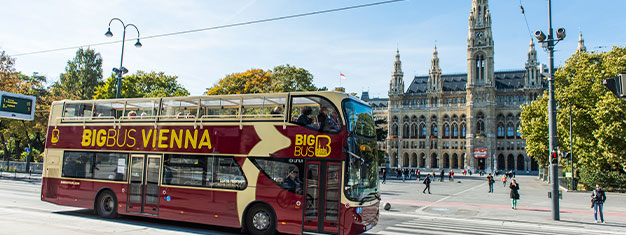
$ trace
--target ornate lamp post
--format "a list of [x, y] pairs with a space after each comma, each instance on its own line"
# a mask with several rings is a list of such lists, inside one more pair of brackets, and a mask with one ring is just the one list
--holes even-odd
[[117, 87], [116, 98], [119, 98], [121, 93], [121, 89], [122, 75], [128, 72], [128, 70], [127, 69], [123, 67], [123, 60], [124, 50], [125, 38], [126, 28], [130, 26], [134, 27], [136, 29], [137, 33], [137, 40], [135, 44], [134, 43], [135, 47], [139, 48], [143, 45], [139, 42], [140, 34], [138, 28], [133, 24], [124, 24], [124, 22], [118, 18], [114, 18], [110, 20], [108, 29], [106, 33], [105, 32], [105, 36], [110, 37], [114, 36], [110, 30], [110, 27], [111, 23], [115, 20], [119, 21], [122, 24], [123, 28], [122, 49], [121, 54], [120, 67], [118, 68], [113, 68], [113, 73], [114, 71], [117, 75]]

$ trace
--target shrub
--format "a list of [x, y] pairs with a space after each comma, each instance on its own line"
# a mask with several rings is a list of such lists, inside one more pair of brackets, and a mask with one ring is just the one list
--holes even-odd
[[600, 169], [591, 169], [583, 168], [580, 172], [580, 183], [584, 185], [586, 189], [594, 189], [596, 184], [600, 185], [607, 191], [617, 191], [622, 192], [626, 191], [626, 174], [620, 173], [621, 172], [598, 170]]

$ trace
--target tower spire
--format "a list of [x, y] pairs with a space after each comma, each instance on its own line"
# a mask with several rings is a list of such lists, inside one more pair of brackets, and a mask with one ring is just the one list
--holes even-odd
[[580, 32], [578, 42], [577, 52], [586, 52], [586, 48], [584, 44], [584, 40], [582, 36], [582, 32]]
[[401, 62], [400, 58], [399, 49], [397, 49], [396, 52], [394, 64], [394, 69], [392, 73], [392, 78], [390, 84], [389, 96], [390, 95], [399, 95], [404, 93], [403, 73], [401, 67]]
[[431, 60], [431, 67], [429, 73], [429, 90], [431, 91], [438, 92], [442, 91], [442, 83], [441, 76], [442, 72], [440, 67], [439, 66], [439, 62], [438, 53], [436, 45], [435, 45], [433, 53], [433, 57]]

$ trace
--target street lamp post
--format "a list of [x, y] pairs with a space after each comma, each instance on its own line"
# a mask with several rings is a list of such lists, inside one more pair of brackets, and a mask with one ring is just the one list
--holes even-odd
[[548, 105], [549, 127], [549, 148], [550, 154], [549, 156], [551, 164], [551, 175], [552, 191], [551, 195], [552, 203], [552, 210], [553, 220], [560, 220], [559, 209], [559, 202], [558, 171], [558, 164], [559, 166], [558, 158], [553, 157], [557, 150], [557, 137], [556, 114], [556, 104], [554, 96], [554, 47], [557, 43], [565, 38], [565, 28], [558, 28], [556, 32], [557, 39], [554, 39], [553, 32], [551, 14], [551, 0], [548, 1], [549, 7], [548, 6], [549, 14], [549, 29], [547, 38], [543, 32], [539, 30], [535, 32], [535, 37], [541, 42], [543, 47], [547, 49], [549, 56], [549, 74], [547, 74], [549, 86], [549, 100]]
[[120, 98], [121, 90], [122, 75], [128, 72], [128, 70], [122, 66], [123, 62], [124, 48], [125, 40], [126, 28], [130, 26], [134, 27], [136, 29], [137, 33], [137, 40], [135, 44], [134, 43], [135, 47], [139, 48], [143, 45], [139, 42], [140, 34], [138, 28], [133, 24], [124, 24], [124, 22], [118, 18], [114, 18], [110, 20], [108, 29], [106, 33], [105, 32], [105, 36], [110, 37], [114, 36], [113, 35], [110, 30], [110, 26], [113, 21], [116, 20], [120, 22], [122, 24], [123, 28], [122, 49], [121, 54], [120, 65], [119, 69], [114, 67], [113, 72], [117, 73], [117, 85], [116, 98]]

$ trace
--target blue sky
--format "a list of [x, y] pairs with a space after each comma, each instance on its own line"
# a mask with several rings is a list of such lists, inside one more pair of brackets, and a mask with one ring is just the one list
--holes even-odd
[[[387, 97], [396, 47], [400, 50], [405, 83], [409, 83], [415, 75], [427, 74], [435, 41], [439, 50], [440, 65], [444, 73], [466, 73], [468, 18], [471, 5], [471, 0], [422, 1], [409, 0], [402, 2], [273, 22], [142, 40], [143, 47], [138, 49], [132, 46], [134, 42], [127, 42], [124, 55], [124, 66], [130, 70], [159, 71], [179, 76], [179, 82], [194, 95], [199, 95], [225, 75], [253, 68], [270, 69], [277, 65], [288, 64], [307, 69], [314, 75], [314, 84], [334, 88], [339, 85], [339, 73], [344, 73], [348, 79], [341, 81], [348, 92], [370, 91], [370, 96]], [[142, 36], [146, 36], [316, 11], [375, 2], [375, 0], [359, 1], [354, 0], [336, 1], [251, 0], [243, 1], [96, 1], [89, 0], [63, 1], [17, 1], [1, 0], [4, 19], [0, 35], [0, 49], [10, 56], [22, 53], [111, 41], [121, 39], [122, 27], [117, 21], [112, 24], [113, 39], [104, 36], [110, 19], [116, 17], [138, 26]], [[553, 28], [564, 27], [567, 31], [567, 38], [556, 46], [555, 65], [562, 65], [577, 47], [578, 34], [581, 30], [588, 50], [605, 51], [614, 46], [626, 46], [626, 19], [622, 16], [626, 1], [553, 0]], [[520, 0], [493, 0], [489, 2], [495, 46], [495, 70], [523, 69], [529, 42], [529, 33], [519, 6]], [[57, 81], [76, 49], [15, 57], [17, 70], [29, 74], [36, 72], [46, 75], [50, 81]], [[548, 32], [548, 0], [522, 0], [531, 32], [538, 29]], [[102, 55], [104, 73], [108, 76], [112, 68], [119, 66], [121, 43], [91, 47]], [[537, 47], [540, 62], [548, 64], [547, 53]], [[129, 27], [126, 38], [136, 38], [136, 33]]]

